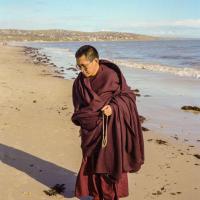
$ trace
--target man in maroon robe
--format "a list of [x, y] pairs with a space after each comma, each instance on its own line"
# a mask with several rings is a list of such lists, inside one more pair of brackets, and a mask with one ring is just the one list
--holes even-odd
[[71, 119], [74, 124], [80, 127], [81, 144], [82, 154], [82, 163], [76, 180], [75, 191], [75, 196], [79, 198], [86, 196], [93, 196], [93, 200], [117, 200], [121, 197], [129, 196], [127, 172], [133, 173], [138, 171], [144, 162], [144, 144], [142, 131], [136, 104], [136, 96], [127, 84], [125, 79], [119, 67], [115, 64], [107, 60], [100, 59], [97, 51], [92, 45], [84, 45], [78, 49], [75, 55], [78, 69], [81, 70], [73, 84], [73, 98], [74, 112]]

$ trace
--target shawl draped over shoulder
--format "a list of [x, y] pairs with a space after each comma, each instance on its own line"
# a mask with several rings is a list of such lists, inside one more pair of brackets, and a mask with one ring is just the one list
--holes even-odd
[[[136, 104], [136, 95], [127, 84], [125, 79], [119, 67], [111, 61], [100, 59], [99, 64], [101, 67], [94, 80], [89, 77], [85, 77], [81, 72], [74, 81], [72, 91], [72, 95], [74, 108], [74, 112], [71, 118], [72, 121], [75, 125], [80, 126], [81, 146], [83, 158], [90, 157], [92, 162], [89, 167], [85, 170], [85, 174], [90, 173], [109, 173], [113, 178], [113, 180], [117, 182], [121, 176], [123, 171], [132, 173], [138, 171], [144, 163], [144, 145], [142, 129]], [[103, 118], [101, 108], [108, 104], [112, 107], [112, 114], [108, 116], [107, 137], [107, 144], [105, 148], [101, 148], [103, 124]]]

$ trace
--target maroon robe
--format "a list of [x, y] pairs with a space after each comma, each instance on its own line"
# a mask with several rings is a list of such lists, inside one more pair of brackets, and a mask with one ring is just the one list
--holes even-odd
[[[74, 124], [81, 127], [80, 131], [81, 133], [81, 144], [83, 159], [78, 178], [81, 182], [80, 171], [85, 178], [82, 184], [86, 185], [89, 184], [88, 177], [94, 174], [109, 174], [111, 179], [112, 183], [120, 185], [123, 177], [128, 172], [137, 172], [141, 167], [144, 162], [144, 144], [142, 131], [136, 104], [136, 97], [134, 93], [127, 84], [125, 79], [119, 67], [113, 63], [107, 60], [100, 60], [99, 64], [100, 67], [97, 73], [94, 77], [85, 77], [81, 72], [75, 80], [73, 86], [73, 98], [74, 112], [71, 119]], [[112, 107], [112, 114], [108, 118], [108, 128], [107, 145], [103, 148], [101, 147], [103, 122], [102, 124], [102, 115], [101, 108], [108, 104]], [[83, 194], [86, 195], [87, 189], [82, 192], [80, 191], [75, 194], [79, 195]], [[81, 183], [76, 183], [79, 188]], [[126, 196], [122, 194], [118, 193], [119, 196]], [[90, 195], [90, 191], [88, 191], [88, 195]]]

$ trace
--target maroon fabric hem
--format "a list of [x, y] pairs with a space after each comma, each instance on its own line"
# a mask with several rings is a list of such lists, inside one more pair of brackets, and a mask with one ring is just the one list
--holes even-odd
[[[80, 195], [76, 195], [75, 193], [74, 197], [76, 197], [80, 199], [81, 198], [87, 197], [90, 196], [94, 198], [95, 196], [90, 195], [92, 194]], [[118, 198], [124, 198], [129, 196], [129, 194], [127, 195], [118, 195]]]
[[121, 179], [120, 177], [119, 182], [114, 184], [105, 174], [99, 174], [97, 173], [93, 174], [91, 173], [87, 175], [84, 174], [84, 171], [87, 165], [90, 161], [86, 156], [86, 160], [82, 159], [81, 167], [80, 168], [76, 181], [75, 187], [75, 191], [74, 193], [75, 197], [80, 198], [87, 196], [91, 196], [93, 197], [98, 196], [102, 198], [115, 200], [116, 199], [120, 197], [126, 197], [129, 195], [128, 180], [128, 176], [127, 172], [123, 173], [122, 174]]

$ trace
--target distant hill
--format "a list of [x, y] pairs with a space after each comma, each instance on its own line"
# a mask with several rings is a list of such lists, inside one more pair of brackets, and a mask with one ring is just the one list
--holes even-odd
[[155, 40], [160, 38], [156, 37], [145, 35], [131, 33], [119, 32], [109, 32], [105, 31], [95, 32], [86, 32], [74, 31], [57, 29], [43, 30], [27, 30], [7, 29], [0, 29], [0, 41], [109, 41], [140, 40]]

